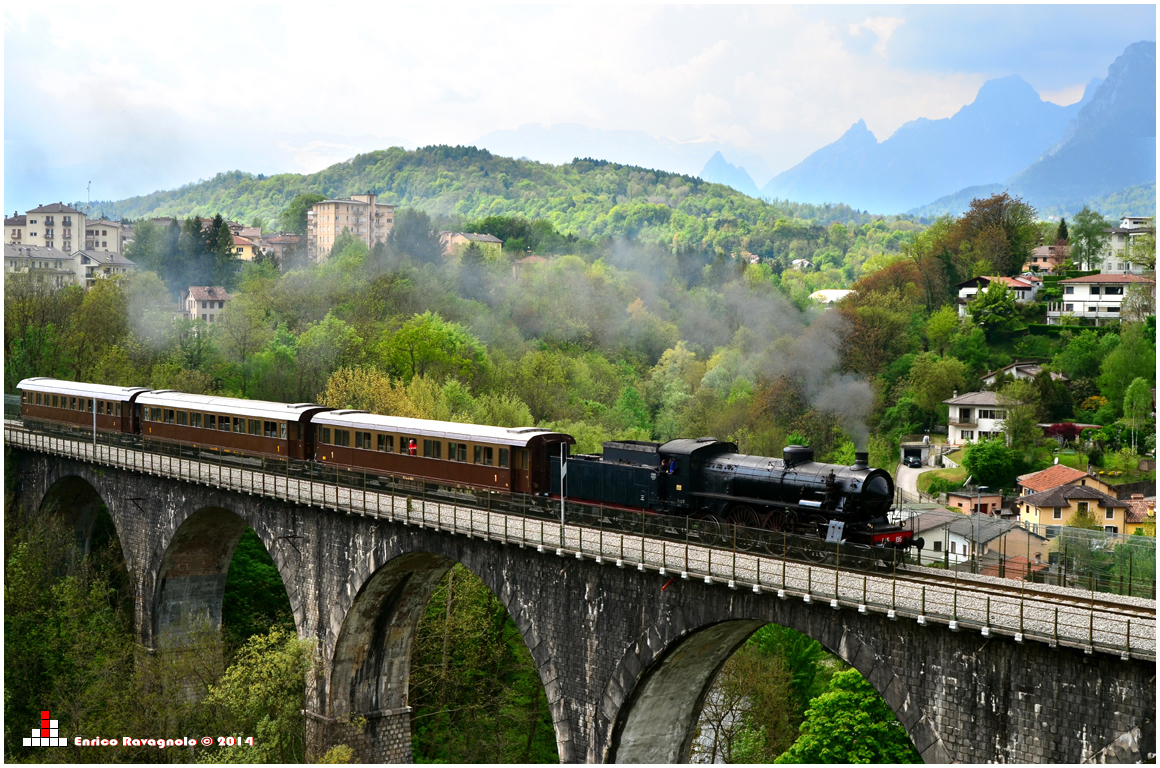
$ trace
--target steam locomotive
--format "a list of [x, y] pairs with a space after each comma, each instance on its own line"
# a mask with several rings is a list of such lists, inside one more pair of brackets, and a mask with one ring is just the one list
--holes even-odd
[[810, 448], [789, 445], [780, 459], [738, 454], [736, 444], [707, 438], [673, 440], [663, 444], [639, 441], [606, 442], [602, 455], [569, 454], [575, 440], [569, 435], [539, 428], [507, 428], [386, 416], [307, 403], [290, 404], [38, 378], [20, 381], [21, 417], [28, 423], [42, 422], [87, 430], [141, 436], [151, 440], [204, 447], [225, 453], [299, 460], [353, 470], [372, 476], [396, 476], [458, 487], [537, 495], [553, 495], [641, 512], [690, 517], [706, 523], [813, 535], [829, 540], [898, 547], [916, 545], [909, 530], [887, 524], [886, 516], [895, 489], [889, 473], [868, 467], [867, 453], [857, 453], [853, 466], [817, 463]]
[[867, 452], [857, 452], [852, 467], [816, 462], [811, 448], [794, 445], [785, 447], [782, 459], [739, 454], [735, 443], [704, 437], [695, 439], [676, 439], [663, 444], [640, 441], [605, 442], [603, 455], [574, 455], [567, 458], [562, 488], [559, 457], [552, 457], [552, 492], [568, 498], [680, 516], [692, 516], [705, 522], [817, 536], [826, 540], [895, 547], [919, 546], [910, 530], [889, 524], [886, 517], [895, 491], [890, 473], [869, 467]]

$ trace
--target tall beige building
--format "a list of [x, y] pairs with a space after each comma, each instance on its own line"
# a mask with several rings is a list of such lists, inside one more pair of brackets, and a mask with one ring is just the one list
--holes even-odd
[[42, 246], [57, 249], [68, 254], [73, 254], [83, 249], [85, 245], [86, 217], [83, 212], [59, 202], [27, 210], [22, 240], [24, 245]]
[[376, 203], [376, 194], [368, 193], [345, 198], [328, 199], [315, 204], [307, 214], [307, 247], [312, 258], [317, 260], [329, 254], [338, 236], [346, 228], [370, 247], [379, 242], [385, 242], [394, 224], [395, 206]]
[[85, 222], [84, 250], [103, 251], [114, 253], [121, 253], [123, 248], [122, 226], [119, 221], [100, 219], [92, 219]]

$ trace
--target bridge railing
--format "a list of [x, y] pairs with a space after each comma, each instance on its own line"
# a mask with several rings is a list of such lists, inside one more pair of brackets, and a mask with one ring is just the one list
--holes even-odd
[[56, 426], [32, 429], [6, 424], [5, 441], [23, 448], [328, 509], [481, 538], [655, 572], [672, 580], [692, 578], [727, 584], [731, 588], [776, 591], [779, 596], [885, 613], [891, 618], [905, 617], [993, 633], [1138, 657], [1155, 658], [1155, 604], [1142, 599], [1097, 597], [1098, 591], [1056, 587], [1048, 589], [1026, 582], [976, 576], [909, 565], [899, 550], [822, 542], [815, 538], [715, 524], [688, 518], [638, 513], [589, 504], [566, 502], [562, 511], [559, 499], [448, 486], [403, 476], [383, 476], [295, 460], [242, 456], [210, 447], [153, 440], [136, 436], [84, 433]]

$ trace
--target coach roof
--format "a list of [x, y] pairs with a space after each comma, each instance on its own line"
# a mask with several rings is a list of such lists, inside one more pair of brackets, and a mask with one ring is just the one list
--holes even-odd
[[233, 415], [248, 416], [296, 421], [302, 417], [321, 410], [329, 410], [326, 406], [310, 403], [289, 404], [265, 401], [183, 393], [170, 390], [156, 390], [140, 396], [137, 402], [143, 405], [168, 407], [176, 409], [225, 413]]
[[570, 436], [550, 430], [535, 427], [509, 428], [381, 415], [358, 411], [332, 411], [318, 415], [312, 419], [313, 424], [353, 429], [361, 429], [446, 439], [525, 447], [536, 437], [555, 436], [566, 438], [569, 443], [574, 442]]
[[126, 387], [95, 384], [56, 379], [45, 377], [35, 377], [22, 380], [17, 386], [20, 391], [46, 392], [104, 399], [113, 399], [128, 401], [133, 395], [150, 391], [147, 387]]

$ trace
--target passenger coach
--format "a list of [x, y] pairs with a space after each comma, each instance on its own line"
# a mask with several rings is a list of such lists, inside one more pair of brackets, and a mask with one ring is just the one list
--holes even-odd
[[124, 387], [83, 383], [42, 377], [23, 379], [17, 386], [21, 399], [21, 416], [24, 420], [51, 422], [91, 428], [95, 425], [101, 431], [132, 433], [139, 431], [136, 419], [135, 401], [143, 393], [151, 391], [144, 387]]
[[313, 450], [310, 421], [315, 414], [329, 409], [318, 404], [306, 403], [292, 404], [182, 393], [168, 390], [155, 390], [139, 396], [136, 401], [141, 410], [141, 431], [143, 436], [219, 447], [245, 453], [302, 459], [311, 457]]
[[362, 411], [338, 410], [318, 414], [312, 419], [317, 441], [314, 458], [321, 463], [366, 470], [382, 474], [395, 474], [523, 493], [546, 494], [550, 487], [550, 457], [559, 455], [561, 447], [575, 444], [572, 436], [537, 428], [508, 428], [377, 415]]

